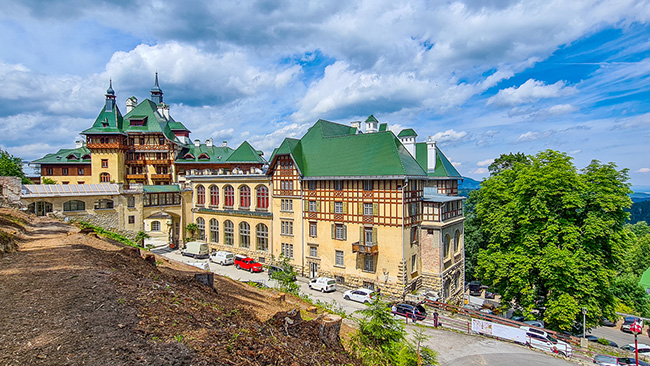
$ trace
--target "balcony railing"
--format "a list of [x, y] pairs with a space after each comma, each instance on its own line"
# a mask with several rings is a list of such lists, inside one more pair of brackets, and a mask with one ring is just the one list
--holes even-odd
[[126, 177], [127, 180], [145, 180], [146, 178], [146, 174], [127, 174]]
[[147, 161], [149, 164], [156, 165], [168, 165], [172, 163], [172, 160], [168, 159], [147, 159]]
[[360, 242], [354, 242], [356, 243], [352, 243], [352, 249], [353, 253], [358, 253], [372, 255], [378, 255], [378, 245], [370, 245], [360, 244]]
[[170, 180], [171, 178], [171, 174], [152, 174], [151, 176], [152, 180]]
[[94, 143], [89, 143], [87, 144], [87, 148], [92, 149], [126, 149], [129, 147], [125, 144], [121, 143], [96, 143], [92, 142]]
[[141, 160], [127, 160], [124, 162], [128, 165], [143, 165], [145, 164], [145, 160], [143, 159]]

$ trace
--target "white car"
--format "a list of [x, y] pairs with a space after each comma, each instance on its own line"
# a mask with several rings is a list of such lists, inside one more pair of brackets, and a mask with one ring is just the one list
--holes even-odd
[[337, 290], [335, 286], [336, 284], [336, 280], [332, 278], [322, 277], [318, 277], [310, 280], [309, 284], [309, 288], [314, 290], [318, 290], [322, 292], [329, 292]]
[[221, 265], [229, 265], [234, 264], [234, 254], [230, 252], [226, 251], [216, 251], [211, 254], [210, 259], [211, 262], [220, 264]]
[[[645, 344], [639, 343], [637, 344], [639, 354], [648, 355], [650, 355], [650, 346]], [[629, 345], [622, 346], [621, 349], [627, 350], [628, 351], [635, 352], [635, 344], [627, 344]]]
[[364, 303], [371, 303], [376, 296], [376, 293], [372, 290], [364, 288], [358, 288], [360, 289], [346, 291], [343, 296], [345, 300], [350, 300], [359, 302]]
[[535, 348], [541, 349], [545, 351], [555, 352], [568, 357], [572, 357], [573, 349], [571, 345], [555, 338], [543, 330], [525, 326], [521, 326], [520, 328], [526, 331], [527, 336], [530, 340], [530, 345]]

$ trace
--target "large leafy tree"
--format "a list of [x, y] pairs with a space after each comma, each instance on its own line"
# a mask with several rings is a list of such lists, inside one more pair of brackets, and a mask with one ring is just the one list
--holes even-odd
[[30, 179], [26, 178], [22, 169], [22, 162], [20, 158], [12, 156], [7, 152], [3, 150], [0, 150], [0, 176], [15, 176], [21, 178], [23, 184], [30, 184]]
[[614, 311], [615, 301], [611, 286], [627, 240], [623, 226], [627, 214], [624, 210], [631, 205], [627, 170], [617, 170], [613, 163], [603, 164], [594, 160], [582, 171], [577, 170], [570, 157], [563, 153], [547, 150], [532, 156], [517, 154], [502, 155], [490, 168], [491, 176], [483, 181], [475, 208], [478, 225], [486, 241], [485, 248], [479, 251], [476, 271], [479, 277], [494, 286], [501, 295], [503, 304], [516, 304], [527, 317], [542, 316], [551, 328], [569, 330], [575, 321], [582, 321], [582, 308], [587, 308], [587, 326], [597, 325], [602, 316], [612, 317]]

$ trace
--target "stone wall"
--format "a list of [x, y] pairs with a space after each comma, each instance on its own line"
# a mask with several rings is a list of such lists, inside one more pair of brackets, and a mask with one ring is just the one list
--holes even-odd
[[126, 230], [120, 227], [118, 211], [113, 210], [96, 210], [92, 213], [77, 214], [77, 213], [68, 215], [60, 211], [54, 211], [47, 216], [58, 218], [67, 222], [70, 221], [74, 222], [83, 221], [102, 228], [125, 236], [131, 240], [134, 240], [137, 232]]
[[0, 200], [7, 204], [11, 205], [15, 205], [20, 203], [21, 186], [21, 178], [17, 177], [9, 176], [0, 176], [0, 196], [2, 199]]

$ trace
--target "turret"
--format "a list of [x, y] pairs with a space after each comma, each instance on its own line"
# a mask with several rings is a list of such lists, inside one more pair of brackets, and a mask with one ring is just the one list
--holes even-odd
[[105, 97], [106, 95], [105, 110], [106, 111], [112, 111], [115, 104], [115, 93], [112, 87], [112, 78], [109, 82], [109, 87], [106, 92]]
[[163, 93], [160, 87], [159, 86], [158, 78], [158, 74], [156, 71], [155, 76], [155, 82], [154, 86], [150, 89], [151, 95], [151, 99], [156, 105], [164, 103], [163, 102]]

